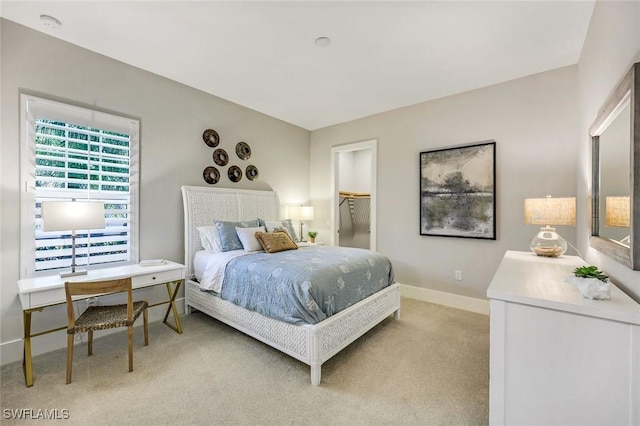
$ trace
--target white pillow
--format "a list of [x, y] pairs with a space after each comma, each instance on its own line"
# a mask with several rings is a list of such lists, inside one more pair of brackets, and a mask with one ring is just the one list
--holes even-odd
[[264, 227], [257, 227], [247, 228], [235, 227], [239, 240], [240, 240], [245, 251], [248, 252], [262, 251], [263, 249], [261, 245], [255, 236], [256, 232], [263, 232], [265, 231]]
[[204, 249], [210, 252], [220, 252], [221, 250], [219, 242], [217, 237], [216, 226], [202, 226], [197, 228], [198, 232], [199, 231], [201, 243]]

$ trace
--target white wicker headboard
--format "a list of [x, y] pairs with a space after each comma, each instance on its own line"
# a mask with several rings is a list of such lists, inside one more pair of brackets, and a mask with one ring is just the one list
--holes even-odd
[[280, 205], [277, 193], [273, 191], [247, 190], [222, 188], [215, 188], [196, 186], [181, 186], [184, 211], [185, 262], [187, 269], [187, 277], [191, 277], [194, 273], [193, 266], [193, 259], [197, 251], [203, 250], [197, 228], [199, 226], [212, 226], [214, 220], [237, 221], [261, 218], [267, 220], [276, 220], [280, 218]]

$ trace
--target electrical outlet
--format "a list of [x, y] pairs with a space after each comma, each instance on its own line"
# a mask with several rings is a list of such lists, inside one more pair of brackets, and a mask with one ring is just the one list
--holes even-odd
[[98, 306], [98, 298], [96, 297], [91, 297], [86, 300], [87, 307], [91, 306], [96, 307], [94, 306]]
[[455, 280], [460, 281], [462, 281], [463, 277], [462, 276], [462, 271], [460, 270], [455, 270], [454, 275]]

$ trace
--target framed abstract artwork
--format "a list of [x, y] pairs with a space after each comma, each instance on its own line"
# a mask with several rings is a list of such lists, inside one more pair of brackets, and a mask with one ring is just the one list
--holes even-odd
[[486, 141], [468, 145], [430, 151], [420, 152], [420, 234], [425, 235], [496, 240], [496, 202], [495, 171], [496, 141]]

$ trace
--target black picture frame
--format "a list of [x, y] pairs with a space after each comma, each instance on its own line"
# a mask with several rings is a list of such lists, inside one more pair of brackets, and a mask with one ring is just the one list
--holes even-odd
[[420, 152], [420, 235], [448, 237], [496, 240], [496, 141], [490, 140], [456, 147]]

